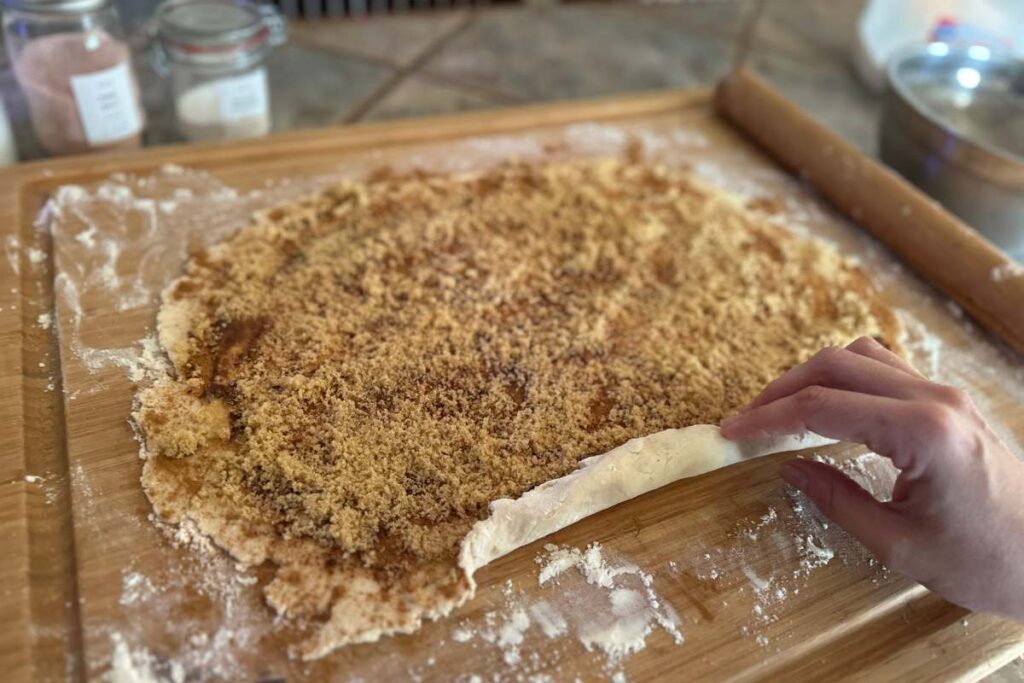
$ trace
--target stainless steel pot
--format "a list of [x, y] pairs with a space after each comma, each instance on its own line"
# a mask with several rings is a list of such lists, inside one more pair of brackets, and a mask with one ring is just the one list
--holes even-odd
[[934, 43], [909, 50], [893, 58], [888, 70], [889, 85], [880, 131], [881, 159], [1018, 260], [1024, 261], [1024, 64], [1010, 55], [981, 46], [954, 47], [943, 43]]

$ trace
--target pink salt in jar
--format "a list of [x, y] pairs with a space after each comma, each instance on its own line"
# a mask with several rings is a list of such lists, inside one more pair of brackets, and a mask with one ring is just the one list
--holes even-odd
[[34, 130], [41, 146], [51, 155], [73, 154], [93, 150], [139, 146], [145, 120], [128, 45], [122, 38], [117, 13], [109, 0], [2, 0], [4, 37], [15, 75], [27, 101]]

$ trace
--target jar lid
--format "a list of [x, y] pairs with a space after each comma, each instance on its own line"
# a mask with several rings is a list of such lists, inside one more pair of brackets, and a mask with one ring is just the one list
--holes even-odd
[[264, 42], [268, 39], [269, 30], [261, 12], [256, 6], [244, 0], [170, 0], [160, 8], [157, 19], [159, 35], [162, 39], [187, 52], [215, 52], [233, 50]]
[[109, 4], [110, 0], [2, 0], [3, 7], [10, 10], [14, 10], [60, 14], [70, 14], [88, 12], [103, 8]]

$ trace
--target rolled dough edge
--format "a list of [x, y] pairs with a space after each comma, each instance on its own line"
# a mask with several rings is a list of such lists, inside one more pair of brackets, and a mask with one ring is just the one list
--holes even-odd
[[699, 475], [746, 460], [772, 453], [815, 447], [836, 442], [812, 433], [755, 441], [733, 442], [722, 437], [718, 426], [696, 425], [680, 429], [671, 429], [633, 439], [606, 453], [585, 459], [574, 472], [536, 487], [516, 499], [501, 499], [491, 502], [491, 516], [476, 523], [461, 543], [459, 564], [474, 591], [476, 586], [473, 576], [476, 570], [512, 551], [564, 528], [586, 517], [681, 479]]
[[[540, 485], [515, 499], [500, 499], [491, 503], [489, 516], [474, 525], [461, 543], [458, 565], [466, 581], [466, 588], [451, 599], [444, 599], [405, 615], [405, 622], [371, 629], [354, 638], [350, 636], [339, 638], [323, 631], [302, 659], [315, 660], [342, 645], [359, 642], [373, 642], [384, 636], [417, 631], [424, 621], [443, 618], [473, 598], [477, 587], [473, 575], [478, 569], [506, 554], [564, 528], [586, 517], [676, 481], [767, 454], [818, 446], [835, 442], [813, 434], [739, 443], [726, 440], [714, 425], [697, 425], [681, 429], [671, 429], [634, 439], [608, 452], [585, 459], [574, 472]], [[342, 622], [349, 616], [341, 615]]]

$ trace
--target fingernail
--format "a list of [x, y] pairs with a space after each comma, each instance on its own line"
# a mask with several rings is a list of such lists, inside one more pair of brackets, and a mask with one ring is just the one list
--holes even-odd
[[720, 424], [720, 428], [722, 431], [726, 431], [739, 420], [740, 415], [732, 415], [726, 417], [722, 420]]
[[780, 476], [785, 482], [798, 489], [804, 490], [807, 484], [808, 480], [807, 476], [800, 466], [793, 462], [787, 462], [780, 467]]

